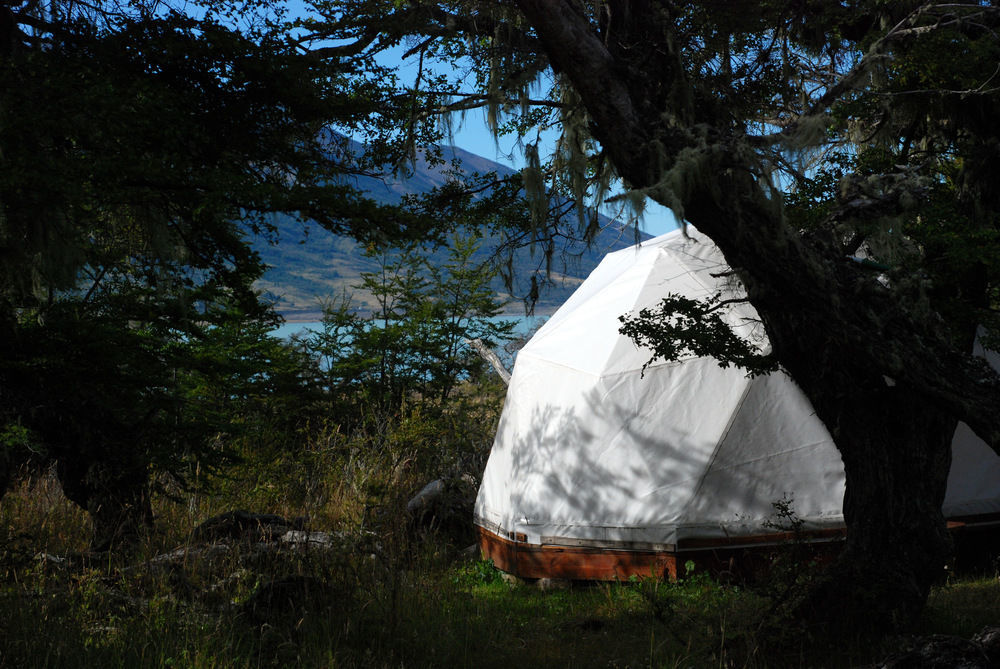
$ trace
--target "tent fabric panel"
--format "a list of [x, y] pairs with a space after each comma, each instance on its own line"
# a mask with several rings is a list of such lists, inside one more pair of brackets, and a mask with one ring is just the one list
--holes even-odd
[[599, 300], [607, 303], [613, 301], [606, 294], [602, 294], [609, 290], [617, 294], [621, 290], [615, 285], [620, 281], [623, 274], [640, 272], [645, 249], [640, 247], [633, 247], [606, 255], [588, 277], [539, 329], [528, 344], [537, 346], [562, 327], [565, 321], [569, 318], [580, 308]]
[[842, 503], [844, 491], [844, 475], [842, 461], [832, 439], [800, 389], [786, 374], [780, 372], [754, 379], [701, 485], [686, 511], [685, 522], [703, 524], [712, 519], [721, 520], [739, 518], [762, 529], [775, 517], [775, 503], [784, 499], [791, 500], [793, 509], [799, 518], [808, 520], [829, 519], [842, 522]]
[[598, 265], [587, 278], [570, 296], [536, 333], [535, 337], [544, 337], [547, 331], [554, 329], [562, 319], [575, 310], [577, 306], [590, 300], [597, 294], [635, 264], [636, 259], [644, 247], [636, 246], [605, 255]]
[[945, 517], [955, 517], [1000, 512], [1000, 457], [963, 422], [959, 422], [953, 440], [953, 455], [946, 496], [943, 506]]
[[[620, 315], [657, 305], [667, 294], [674, 293], [696, 298], [706, 298], [722, 290], [724, 298], [737, 295], [724, 285], [724, 281], [711, 275], [727, 269], [720, 253], [712, 244], [686, 239], [674, 232], [644, 243], [641, 247], [610, 253], [581, 286], [538, 332], [525, 348], [539, 356], [594, 374], [615, 373], [641, 369], [649, 360], [650, 352], [639, 348], [618, 332]], [[756, 312], [748, 305], [739, 305], [729, 310], [726, 317], [734, 326], [746, 328], [745, 319], [756, 322]]]
[[[956, 517], [1000, 512], [1000, 456], [972, 431], [966, 423], [960, 422], [957, 427], [953, 439], [952, 467], [949, 473], [948, 485], [943, 510], [946, 517]], [[1000, 352], [984, 349], [978, 336], [974, 343], [973, 355], [983, 357], [994, 370], [1000, 371]], [[981, 328], [979, 335], [985, 334]]]
[[[580, 414], [596, 438], [575, 448], [558, 464], [573, 495], [548, 505], [550, 518], [570, 522], [586, 521], [602, 525], [626, 527], [663, 526], [677, 522], [677, 513], [692, 494], [725, 428], [727, 410], [739, 401], [743, 380], [740, 375], [731, 383], [706, 384], [698, 382], [706, 368], [715, 364], [708, 360], [694, 360], [665, 374], [651, 373], [641, 380], [628, 376], [602, 377], [585, 399]], [[714, 401], [722, 409], [717, 415], [699, 408]], [[582, 490], [589, 502], [584, 509], [579, 505]], [[671, 419], [665, 422], [659, 414], [667, 411]]]
[[[662, 541], [689, 500], [725, 430], [732, 408], [737, 404], [748, 381], [735, 370], [721, 377], [712, 373], [713, 383], [702, 382], [706, 372], [717, 368], [713, 360], [700, 359], [666, 370], [652, 372], [639, 382], [630, 376], [595, 377], [539, 360], [519, 357], [477, 502], [476, 514], [506, 528], [534, 535], [556, 534], [582, 538], [605, 538], [603, 527], [652, 529], [655, 536], [633, 539], [644, 541]], [[718, 412], [704, 412], [704, 405], [718, 406]], [[659, 414], [669, 410], [670, 420], [665, 422]]]
[[[600, 374], [641, 368], [649, 356], [620, 335], [618, 316], [645, 305], [636, 304], [644, 286], [659, 279], [649, 275], [657, 270], [655, 248], [644, 248], [632, 258], [631, 264], [623, 268], [612, 267], [616, 272], [613, 282], [601, 284], [598, 290], [588, 290], [589, 296], [585, 302], [567, 302], [543, 327], [521, 351], [592, 374]], [[631, 259], [633, 252], [625, 250]], [[573, 346], [566, 346], [567, 342], [573, 342]]]
[[[593, 295], [589, 301], [574, 308], [569, 304], [564, 305], [523, 348], [519, 355], [526, 353], [593, 374], [601, 374], [619, 339], [617, 315], [632, 308], [634, 296], [645, 280], [649, 266], [648, 262], [631, 268], [617, 277], [617, 281], [605, 286]], [[567, 342], [573, 342], [573, 346], [567, 346]]]

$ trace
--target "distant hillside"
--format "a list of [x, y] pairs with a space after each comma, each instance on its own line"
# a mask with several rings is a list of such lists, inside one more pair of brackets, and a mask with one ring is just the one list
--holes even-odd
[[[257, 286], [276, 303], [277, 310], [290, 320], [317, 320], [324, 302], [348, 293], [361, 309], [369, 308], [371, 303], [355, 286], [360, 282], [360, 273], [376, 269], [372, 261], [362, 256], [355, 240], [334, 235], [315, 225], [306, 228], [288, 217], [277, 217], [274, 222], [278, 228], [279, 243], [275, 245], [259, 243], [254, 246], [270, 268]], [[590, 250], [577, 242], [560, 250], [553, 262], [551, 277], [554, 285], [544, 286], [535, 313], [550, 314], [574, 291], [607, 252], [631, 245], [634, 239], [632, 231], [621, 232], [609, 219], [603, 219], [604, 228]], [[403, 195], [425, 193], [447, 181], [441, 168], [433, 168], [421, 159], [417, 163], [411, 177], [389, 181], [368, 177], [356, 177], [352, 183], [378, 201], [396, 203]], [[494, 285], [498, 295], [512, 299], [508, 312], [524, 311], [519, 297], [527, 292], [531, 277], [539, 263], [529, 249], [521, 249], [514, 257], [515, 300], [498, 279]], [[445, 159], [459, 158], [465, 171], [483, 173], [494, 171], [502, 175], [514, 174], [512, 169], [455, 147], [445, 147]], [[480, 252], [483, 260], [490, 256], [499, 242], [486, 239]]]

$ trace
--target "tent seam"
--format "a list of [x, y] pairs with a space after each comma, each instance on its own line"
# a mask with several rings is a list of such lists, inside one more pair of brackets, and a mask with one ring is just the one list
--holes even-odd
[[739, 414], [749, 394], [753, 383], [748, 383], [744, 388], [739, 401], [732, 412], [725, 428], [717, 441], [707, 466], [704, 470], [692, 495], [684, 507], [682, 513], [685, 518], [691, 507], [698, 498], [708, 476], [712, 471], [721, 447], [725, 442], [732, 428], [736, 418]]
[[805, 449], [814, 447], [821, 444], [826, 443], [823, 441], [817, 441], [781, 451], [766, 454], [750, 460], [745, 460], [735, 464], [722, 465], [720, 470], [727, 470], [759, 462], [765, 460], [792, 453]]
[[[550, 360], [539, 356], [534, 356], [529, 352], [525, 353], [518, 353], [525, 357], [529, 357], [545, 364], [555, 366], [597, 379], [606, 379], [635, 374], [639, 368], [631, 368], [619, 372], [607, 373], [595, 373], [572, 366], [562, 362]], [[693, 360], [709, 359], [709, 356], [691, 356], [657, 366], [655, 369], [670, 366], [675, 366], [687, 363]]]

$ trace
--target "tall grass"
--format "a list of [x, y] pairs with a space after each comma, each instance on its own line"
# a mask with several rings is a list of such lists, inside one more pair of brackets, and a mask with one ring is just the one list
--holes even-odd
[[[836, 650], [815, 648], [806, 636], [775, 645], [762, 637], [770, 602], [758, 591], [718, 583], [697, 571], [676, 584], [649, 580], [583, 585], [553, 592], [506, 580], [490, 564], [462, 554], [471, 539], [460, 531], [414, 526], [405, 513], [406, 500], [431, 478], [481, 472], [501, 400], [470, 392], [462, 404], [436, 414], [414, 409], [382, 421], [368, 420], [350, 434], [331, 424], [308, 425], [292, 437], [264, 430], [240, 446], [242, 464], [198, 493], [166, 488], [154, 501], [157, 524], [130, 556], [87, 556], [88, 522], [86, 515], [64, 499], [51, 475], [23, 481], [0, 502], [0, 667], [512, 667], [726, 667], [857, 666], [882, 658], [900, 639], [878, 646], [847, 640]], [[995, 576], [938, 587], [931, 598], [923, 631], [970, 635], [986, 624], [1000, 622], [1000, 589]], [[235, 541], [213, 543], [191, 541], [192, 530], [206, 518], [236, 508], [300, 519], [307, 530], [324, 533], [327, 544]]]

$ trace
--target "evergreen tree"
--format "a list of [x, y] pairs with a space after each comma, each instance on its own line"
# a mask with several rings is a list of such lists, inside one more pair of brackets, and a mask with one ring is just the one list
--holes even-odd
[[348, 152], [339, 130], [394, 125], [399, 108], [383, 91], [379, 68], [353, 58], [322, 60], [301, 52], [271, 3], [245, 3], [238, 29], [210, 4], [198, 18], [169, 8], [154, 13], [137, 4], [24, 3], [0, 8], [0, 85], [6, 93], [0, 103], [0, 338], [0, 434], [4, 434], [0, 495], [15, 468], [28, 459], [52, 461], [68, 497], [90, 511], [95, 523], [94, 548], [107, 548], [150, 521], [149, 484], [161, 472], [180, 480], [192, 460], [210, 468], [227, 456], [221, 436], [233, 432], [240, 413], [262, 389], [282, 381], [296, 387], [303, 374], [286, 368], [300, 363], [261, 334], [279, 320], [252, 288], [263, 268], [246, 241], [252, 235], [270, 235], [270, 213], [284, 212], [368, 242], [423, 234], [418, 217], [367, 200], [345, 184], [344, 176], [370, 169]]
[[374, 405], [382, 415], [394, 415], [406, 401], [425, 405], [445, 403], [460, 380], [482, 372], [482, 363], [468, 344], [469, 339], [479, 339], [491, 347], [511, 338], [514, 322], [496, 320], [504, 305], [489, 286], [497, 271], [472, 260], [479, 243], [475, 238], [456, 237], [448, 248], [447, 260], [437, 264], [417, 246], [387, 251], [368, 250], [366, 254], [379, 260], [379, 271], [362, 273], [362, 282], [355, 288], [374, 297], [379, 309], [367, 315], [353, 311], [349, 297], [324, 310], [323, 330], [306, 339], [306, 348], [321, 359], [327, 387], [350, 414], [361, 415], [360, 403]]

